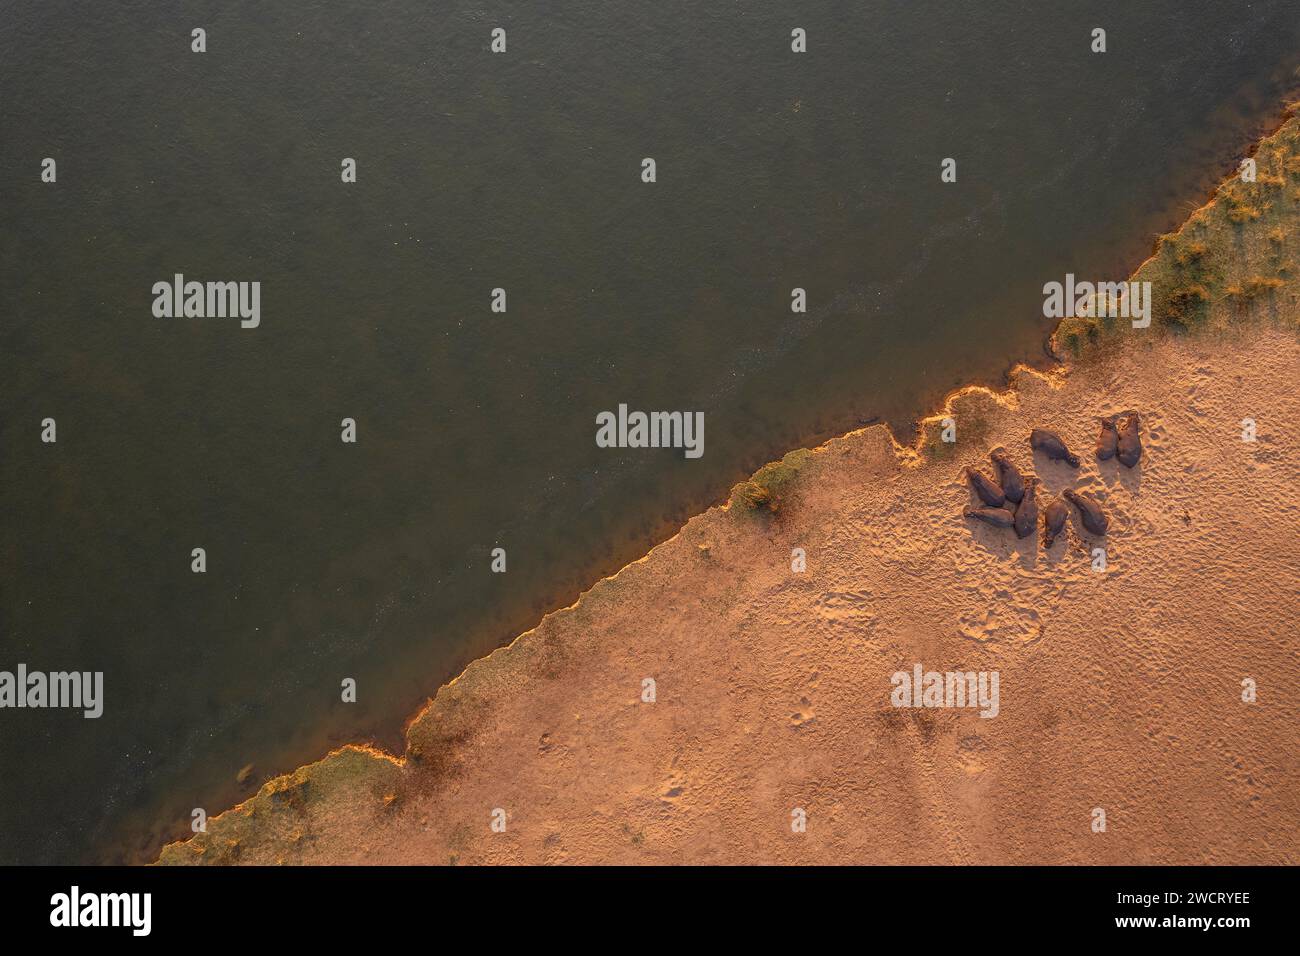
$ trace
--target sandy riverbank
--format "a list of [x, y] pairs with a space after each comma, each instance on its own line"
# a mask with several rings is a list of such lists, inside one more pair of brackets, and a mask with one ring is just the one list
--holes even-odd
[[[1074, 358], [1050, 376], [1021, 369], [1003, 394], [970, 388], [925, 424], [916, 448], [899, 448], [883, 425], [852, 433], [759, 474], [779, 508], [717, 507], [691, 520], [679, 534], [449, 683], [412, 723], [402, 759], [351, 747], [267, 784], [252, 799], [210, 821], [207, 833], [163, 849], [162, 862], [326, 863], [1300, 863], [1300, 632], [1300, 453], [1293, 434], [1300, 415], [1295, 248], [1300, 242], [1300, 125], [1293, 118], [1258, 149], [1261, 183], [1230, 182], [1137, 272], [1154, 282], [1158, 307], [1152, 329], [1072, 322], [1058, 330], [1058, 350]], [[1111, 514], [1110, 534], [1097, 540], [1072, 520], [1054, 548], [964, 520], [963, 465], [987, 466], [987, 451], [1002, 444], [1051, 498], [1067, 487], [1090, 490]], [[928, 670], [999, 671], [1000, 713], [890, 707], [891, 675], [920, 663]], [[1097, 415], [1140, 410], [1146, 455], [1134, 470], [1091, 458]], [[1078, 472], [1029, 454], [1031, 426], [1058, 430], [1084, 460]], [[957, 443], [938, 441], [939, 420], [957, 421]], [[1242, 418], [1257, 421], [1257, 441], [1242, 441]], [[1242, 702], [1242, 679], [1256, 681], [1258, 701]], [[791, 832], [794, 809], [807, 811], [807, 832]], [[1106, 833], [1093, 832], [1094, 809], [1106, 810]], [[794, 548], [806, 551], [806, 571], [791, 570]], [[1107, 570], [1093, 570], [1096, 546], [1105, 547]], [[646, 677], [655, 680], [655, 702], [641, 700]], [[492, 828], [496, 808], [505, 810], [505, 832]]]

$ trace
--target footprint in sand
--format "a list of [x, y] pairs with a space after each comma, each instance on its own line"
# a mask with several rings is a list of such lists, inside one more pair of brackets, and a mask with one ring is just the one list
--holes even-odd
[[1209, 369], [1199, 366], [1195, 371], [1191, 382], [1188, 387], [1188, 406], [1190, 411], [1198, 417], [1204, 417], [1207, 413], [1207, 409], [1203, 403], [1205, 387], [1210, 382], [1211, 374]]
[[790, 722], [793, 729], [798, 730], [812, 723], [815, 719], [815, 714], [807, 697], [801, 697], [799, 702], [801, 709], [791, 714], [790, 718]]
[[1145, 431], [1142, 440], [1146, 450], [1159, 451], [1163, 446], [1167, 432], [1165, 425], [1154, 413], [1148, 412], [1144, 419]]
[[1063, 580], [1017, 580], [1012, 587], [981, 587], [973, 608], [960, 616], [958, 630], [963, 637], [984, 644], [1003, 643], [1021, 645], [1033, 643], [1043, 636], [1052, 611], [1058, 604], [1067, 575], [1058, 569], [1052, 573]]
[[956, 749], [957, 764], [966, 776], [975, 776], [985, 771], [984, 756], [988, 746], [984, 739], [976, 734], [962, 738], [958, 743]]
[[1224, 750], [1223, 755], [1228, 765], [1226, 776], [1244, 800], [1250, 804], [1261, 799], [1260, 791], [1261, 787], [1255, 773], [1244, 758]]
[[876, 628], [877, 617], [872, 605], [873, 595], [866, 590], [824, 592], [817, 597], [814, 608], [817, 615], [819, 630], [831, 637], [850, 636], [860, 637]]
[[959, 629], [962, 636], [980, 643], [1005, 643], [1028, 644], [1042, 637], [1045, 627], [1038, 612], [1031, 608], [993, 607], [982, 611], [968, 612], [962, 616]]
[[668, 804], [672, 804], [675, 801], [683, 794], [685, 777], [680, 771], [674, 771], [663, 785], [661, 792], [661, 801]]
[[1274, 447], [1272, 438], [1268, 435], [1258, 434], [1255, 441], [1243, 444], [1248, 450], [1248, 457], [1246, 463], [1247, 471], [1262, 471], [1270, 469], [1273, 463], [1282, 457], [1280, 450]]

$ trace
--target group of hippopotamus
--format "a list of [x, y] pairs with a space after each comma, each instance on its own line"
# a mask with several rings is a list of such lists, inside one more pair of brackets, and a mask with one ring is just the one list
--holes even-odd
[[[1038, 522], [1038, 507], [1036, 495], [1039, 478], [1025, 478], [1001, 448], [992, 451], [989, 457], [998, 470], [999, 480], [995, 482], [983, 473], [971, 467], [965, 469], [966, 478], [984, 506], [965, 509], [964, 515], [1001, 528], [1013, 528], [1020, 539], [1031, 535]], [[1078, 509], [1083, 526], [1091, 535], [1105, 535], [1108, 525], [1108, 518], [1098, 502], [1088, 495], [1068, 489], [1062, 492], [1063, 499], [1055, 499], [1044, 508], [1043, 547], [1050, 548], [1065, 526], [1068, 515], [1067, 501]], [[1101, 419], [1095, 454], [1101, 462], [1115, 457], [1124, 467], [1133, 468], [1141, 458], [1140, 421], [1138, 413], [1130, 413], [1117, 423], [1116, 416]], [[1032, 449], [1041, 452], [1050, 460], [1061, 460], [1074, 469], [1080, 466], [1079, 458], [1071, 452], [1061, 437], [1053, 432], [1036, 428], [1031, 431], [1029, 442]]]

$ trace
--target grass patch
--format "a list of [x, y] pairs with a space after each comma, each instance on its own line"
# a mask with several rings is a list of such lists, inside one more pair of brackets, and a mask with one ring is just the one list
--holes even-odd
[[1240, 225], [1260, 219], [1263, 211], [1260, 207], [1249, 203], [1243, 200], [1234, 200], [1230, 199], [1228, 215], [1229, 220], [1235, 224]]
[[1280, 288], [1285, 284], [1285, 279], [1255, 275], [1250, 277], [1242, 282], [1228, 286], [1225, 293], [1228, 298], [1242, 300], [1252, 300], [1264, 294], [1272, 292]]
[[1166, 324], [1182, 327], [1186, 327], [1204, 318], [1210, 297], [1209, 289], [1197, 282], [1171, 288], [1164, 298], [1159, 314], [1161, 321]]
[[1200, 265], [1209, 252], [1209, 247], [1202, 241], [1194, 240], [1179, 247], [1175, 257], [1176, 264], [1185, 268], [1196, 265]]
[[1056, 341], [1069, 350], [1077, 357], [1087, 347], [1095, 344], [1101, 340], [1102, 328], [1098, 319], [1094, 317], [1070, 317], [1062, 320], [1059, 324], [1055, 334]]
[[807, 448], [790, 452], [778, 461], [769, 463], [757, 471], [749, 480], [737, 484], [732, 488], [730, 503], [733, 508], [743, 513], [766, 512], [776, 514], [789, 503], [796, 479], [812, 453]]

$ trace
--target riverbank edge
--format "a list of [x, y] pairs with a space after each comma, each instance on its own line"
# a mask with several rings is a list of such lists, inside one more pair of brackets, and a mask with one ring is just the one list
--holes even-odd
[[[1159, 237], [1150, 256], [1132, 272], [1129, 282], [1152, 282], [1152, 320], [1150, 329], [1130, 330], [1128, 320], [1062, 319], [1051, 334], [1048, 346], [1057, 363], [1045, 371], [1018, 364], [1008, 374], [1005, 389], [968, 384], [946, 394], [939, 409], [919, 420], [915, 441], [901, 445], [887, 423], [875, 423], [835, 437], [812, 448], [796, 449], [734, 487], [728, 501], [699, 513], [641, 557], [595, 582], [570, 605], [553, 611], [505, 645], [470, 663], [406, 722], [404, 754], [397, 755], [364, 744], [347, 744], [310, 763], [267, 781], [253, 796], [207, 820], [206, 831], [162, 847], [158, 863], [238, 862], [238, 845], [253, 836], [260, 823], [283, 809], [297, 809], [337, 791], [359, 788], [392, 800], [404, 786], [437, 786], [458, 747], [469, 741], [478, 722], [488, 717], [492, 687], [543, 674], [563, 656], [563, 649], [550, 645], [550, 625], [562, 617], [590, 614], [597, 598], [617, 589], [618, 581], [703, 523], [719, 520], [767, 520], [797, 488], [806, 468], [846, 437], [868, 434], [890, 446], [900, 468], [913, 468], [945, 455], [944, 426], [979, 427], [958, 410], [972, 398], [1014, 408], [1023, 378], [1032, 376], [1054, 384], [1104, 362], [1111, 349], [1134, 347], [1128, 334], [1140, 334], [1147, 348], [1164, 336], [1229, 331], [1234, 324], [1221, 321], [1223, 312], [1257, 319], [1267, 310], [1254, 307], [1289, 284], [1286, 226], [1300, 223], [1300, 121], [1300, 102], [1288, 104], [1275, 128], [1258, 140], [1249, 155], [1257, 164], [1256, 182], [1246, 182], [1234, 170], [1174, 232]], [[1243, 265], [1269, 261], [1272, 246], [1279, 247], [1272, 274], [1241, 275]]]

